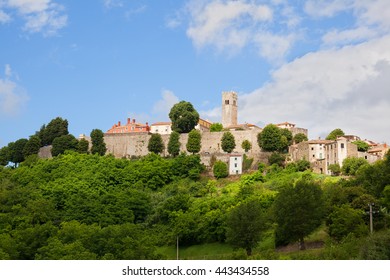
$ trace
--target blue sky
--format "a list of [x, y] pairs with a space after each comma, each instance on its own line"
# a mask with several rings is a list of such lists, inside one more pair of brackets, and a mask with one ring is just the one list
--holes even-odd
[[43, 125], [58, 116], [68, 119], [70, 132], [76, 136], [96, 128], [106, 131], [117, 121], [125, 121], [128, 116], [142, 122], [167, 121], [170, 107], [180, 100], [190, 101], [205, 119], [220, 121], [221, 91], [235, 90], [239, 95], [239, 121], [254, 123], [262, 127], [267, 124], [288, 121], [309, 129], [310, 138], [325, 137], [333, 128], [340, 127], [347, 133], [380, 142], [390, 142], [390, 4], [388, 0], [305, 0], [296, 1], [274, 0], [265, 1], [247, 0], [188, 0], [184, 1], [110, 0], [83, 1], [69, 0], [0, 0], [0, 147], [20, 138], [27, 138]]

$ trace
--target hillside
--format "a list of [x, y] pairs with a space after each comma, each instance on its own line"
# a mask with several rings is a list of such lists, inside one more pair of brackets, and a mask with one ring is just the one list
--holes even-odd
[[[386, 208], [390, 205], [390, 157], [371, 165], [360, 167], [355, 177], [346, 178], [317, 175], [309, 171], [299, 172], [294, 164], [283, 168], [273, 165], [242, 176], [216, 180], [203, 174], [204, 170], [197, 155], [186, 156], [182, 154], [175, 158], [165, 158], [152, 154], [137, 160], [117, 159], [111, 156], [100, 156], [71, 152], [46, 160], [31, 157], [16, 168], [0, 167], [0, 259], [176, 259], [175, 245], [178, 237], [180, 246], [180, 257], [186, 259], [389, 259], [390, 252], [379, 248], [389, 248], [390, 241], [389, 218]], [[375, 203], [374, 234], [369, 237], [369, 226], [368, 203]], [[298, 245], [305, 246], [307, 250], [298, 250]], [[288, 225], [293, 220], [296, 226]]]

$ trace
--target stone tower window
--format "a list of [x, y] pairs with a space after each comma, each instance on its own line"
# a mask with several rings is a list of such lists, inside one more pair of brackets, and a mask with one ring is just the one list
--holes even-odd
[[225, 105], [229, 105], [229, 100], [225, 100]]

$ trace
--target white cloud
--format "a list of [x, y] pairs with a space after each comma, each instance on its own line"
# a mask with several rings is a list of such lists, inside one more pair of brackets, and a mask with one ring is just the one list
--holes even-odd
[[259, 123], [274, 123], [289, 121], [308, 128], [311, 137], [323, 136], [336, 127], [344, 129], [346, 133], [354, 133], [367, 138], [373, 137], [378, 141], [390, 141], [390, 96], [388, 92], [390, 85], [389, 79], [390, 71], [390, 36], [373, 41], [336, 50], [330, 50], [307, 54], [301, 58], [283, 66], [272, 74], [274, 80], [249, 94], [240, 97], [239, 107], [240, 119], [243, 121]]
[[105, 7], [109, 9], [112, 8], [119, 7], [123, 7], [123, 1], [121, 0], [103, 0], [103, 3]]
[[348, 13], [352, 14], [355, 19], [354, 26], [343, 29], [334, 29], [327, 32], [323, 37], [323, 41], [326, 46], [339, 46], [359, 43], [374, 38], [378, 38], [386, 34], [390, 31], [390, 1], [386, 0], [375, 0], [371, 1], [359, 0], [335, 0], [331, 1], [319, 0], [310, 0], [305, 2], [305, 12], [309, 15], [315, 18], [320, 19], [324, 17], [333, 17], [342, 12]]
[[265, 33], [260, 33], [255, 36], [254, 39], [258, 44], [259, 52], [262, 57], [268, 58], [268, 60], [272, 61], [276, 64], [281, 64], [283, 61], [283, 59], [291, 48], [295, 40], [296, 35], [291, 34], [287, 36], [276, 35], [268, 32], [263, 32]]
[[325, 34], [322, 39], [325, 45], [335, 46], [339, 46], [356, 43], [362, 42], [367, 40], [373, 38], [377, 37], [378, 33], [376, 30], [371, 29], [367, 27], [359, 27], [355, 29], [350, 29], [341, 31], [337, 30], [333, 30]]
[[[56, 3], [51, 0], [7, 0], [2, 2], [3, 10], [7, 10], [8, 14], [6, 14], [9, 18], [9, 13], [14, 13], [22, 18], [25, 22], [23, 29], [28, 32], [35, 33], [42, 32], [45, 36], [49, 36], [57, 34], [58, 30], [66, 26], [68, 20], [67, 16], [64, 12], [64, 7], [61, 5]], [[0, 10], [0, 23], [3, 16]]]
[[9, 64], [6, 64], [5, 67], [5, 74], [6, 78], [10, 78], [12, 76], [12, 72], [11, 68]]
[[173, 105], [179, 102], [179, 98], [171, 91], [167, 90], [164, 90], [162, 93], [162, 99], [159, 100], [154, 104], [152, 112], [156, 114], [168, 116], [169, 113], [171, 108], [173, 107]]
[[352, 6], [354, 0], [310, 0], [305, 2], [304, 8], [306, 13], [313, 17], [332, 17], [338, 13], [344, 11]]
[[27, 95], [23, 89], [18, 85], [14, 82], [9, 79], [12, 75], [11, 69], [9, 65], [5, 65], [5, 79], [0, 78], [0, 116], [13, 116], [17, 115], [24, 106], [29, 99]]
[[10, 21], [11, 21], [11, 17], [7, 14], [4, 11], [0, 10], [0, 23], [6, 23]]
[[[271, 3], [264, 4], [248, 0], [217, 0], [207, 1], [193, 0], [187, 5], [186, 10], [188, 14], [189, 22], [187, 30], [187, 35], [192, 41], [194, 45], [197, 49], [202, 49], [206, 47], [213, 47], [219, 52], [226, 52], [230, 54], [236, 54], [244, 48], [250, 46], [258, 50], [259, 55], [272, 63], [279, 64], [283, 61], [291, 49], [295, 41], [295, 29], [299, 26], [301, 19], [295, 12], [295, 10], [284, 1], [271, 1]], [[168, 22], [168, 26], [176, 26], [181, 22], [180, 15]]]

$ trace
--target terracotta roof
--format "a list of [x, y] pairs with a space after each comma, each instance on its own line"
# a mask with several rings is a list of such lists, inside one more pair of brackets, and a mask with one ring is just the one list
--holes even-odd
[[287, 122], [283, 122], [283, 123], [276, 124], [276, 126], [287, 125], [291, 125], [295, 126], [295, 124]]
[[153, 123], [151, 126], [166, 125], [170, 125], [173, 123], [169, 122], [155, 122], [157, 123]]
[[326, 140], [320, 139], [318, 140], [310, 140], [306, 142], [309, 144], [327, 144], [335, 142], [336, 141], [330, 140]]

